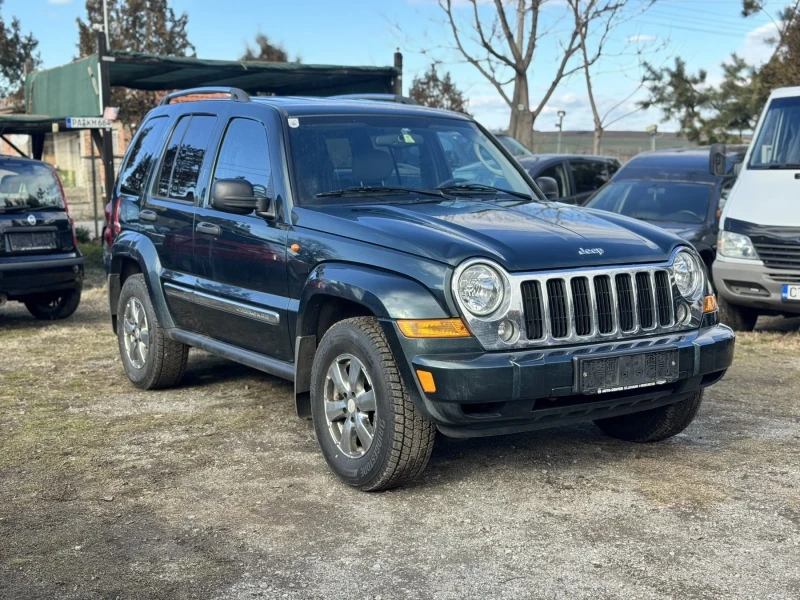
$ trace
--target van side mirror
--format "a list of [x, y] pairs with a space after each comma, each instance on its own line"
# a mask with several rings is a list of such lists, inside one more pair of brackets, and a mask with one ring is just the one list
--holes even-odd
[[554, 201], [558, 200], [559, 194], [558, 184], [554, 178], [543, 176], [535, 179], [535, 182], [547, 199]]
[[250, 182], [244, 179], [234, 178], [236, 179], [219, 179], [214, 182], [211, 192], [211, 205], [214, 209], [230, 213], [244, 215], [255, 211], [261, 216], [270, 218], [275, 216], [271, 200], [265, 197], [255, 195], [254, 188]]
[[709, 170], [712, 175], [720, 177], [726, 175], [726, 168], [727, 158], [726, 145], [721, 143], [716, 143], [711, 146], [709, 160]]

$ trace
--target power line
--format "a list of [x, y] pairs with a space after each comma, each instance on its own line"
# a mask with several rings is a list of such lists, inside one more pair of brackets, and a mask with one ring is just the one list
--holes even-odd
[[689, 31], [702, 33], [710, 35], [714, 35], [731, 38], [742, 39], [742, 34], [736, 33], [727, 33], [723, 31], [698, 28], [688, 26], [681, 24], [674, 26], [668, 23], [642, 20], [638, 20], [637, 23], [666, 28], [670, 28], [679, 29], [685, 31]]

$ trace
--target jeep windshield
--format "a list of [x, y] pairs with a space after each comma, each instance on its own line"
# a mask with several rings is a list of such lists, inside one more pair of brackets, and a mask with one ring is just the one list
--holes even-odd
[[53, 171], [46, 165], [34, 162], [13, 159], [0, 162], [0, 212], [16, 212], [27, 209], [51, 209], [64, 210], [64, 203], [60, 185]]
[[483, 200], [522, 200], [538, 198], [513, 163], [507, 159], [495, 143], [472, 122], [440, 117], [387, 114], [389, 115], [311, 116], [290, 119], [289, 133], [292, 175], [298, 205], [315, 205], [345, 203], [399, 203], [413, 201], [450, 200], [467, 197]]
[[595, 195], [585, 206], [591, 208], [612, 212], [646, 221], [700, 224], [704, 222], [708, 213], [712, 190], [712, 184], [677, 182], [671, 181], [631, 180], [612, 181], [601, 189]]

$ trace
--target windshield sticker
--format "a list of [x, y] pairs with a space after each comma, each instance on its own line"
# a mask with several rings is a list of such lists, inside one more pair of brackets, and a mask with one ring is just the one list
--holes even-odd
[[410, 134], [410, 130], [405, 128], [404, 128], [401, 131], [404, 142], [410, 144], [414, 144], [416, 143], [414, 139]]
[[288, 120], [288, 124], [290, 128], [298, 128], [299, 126], [299, 119], [297, 118], [289, 118]]

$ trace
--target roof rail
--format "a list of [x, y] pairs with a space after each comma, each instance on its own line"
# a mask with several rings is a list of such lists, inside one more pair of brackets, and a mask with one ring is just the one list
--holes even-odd
[[250, 97], [248, 93], [238, 88], [232, 87], [198, 87], [174, 92], [166, 95], [160, 101], [158, 106], [164, 106], [170, 104], [172, 100], [182, 97], [196, 95], [221, 94], [229, 94], [231, 100], [237, 102], [250, 102]]

